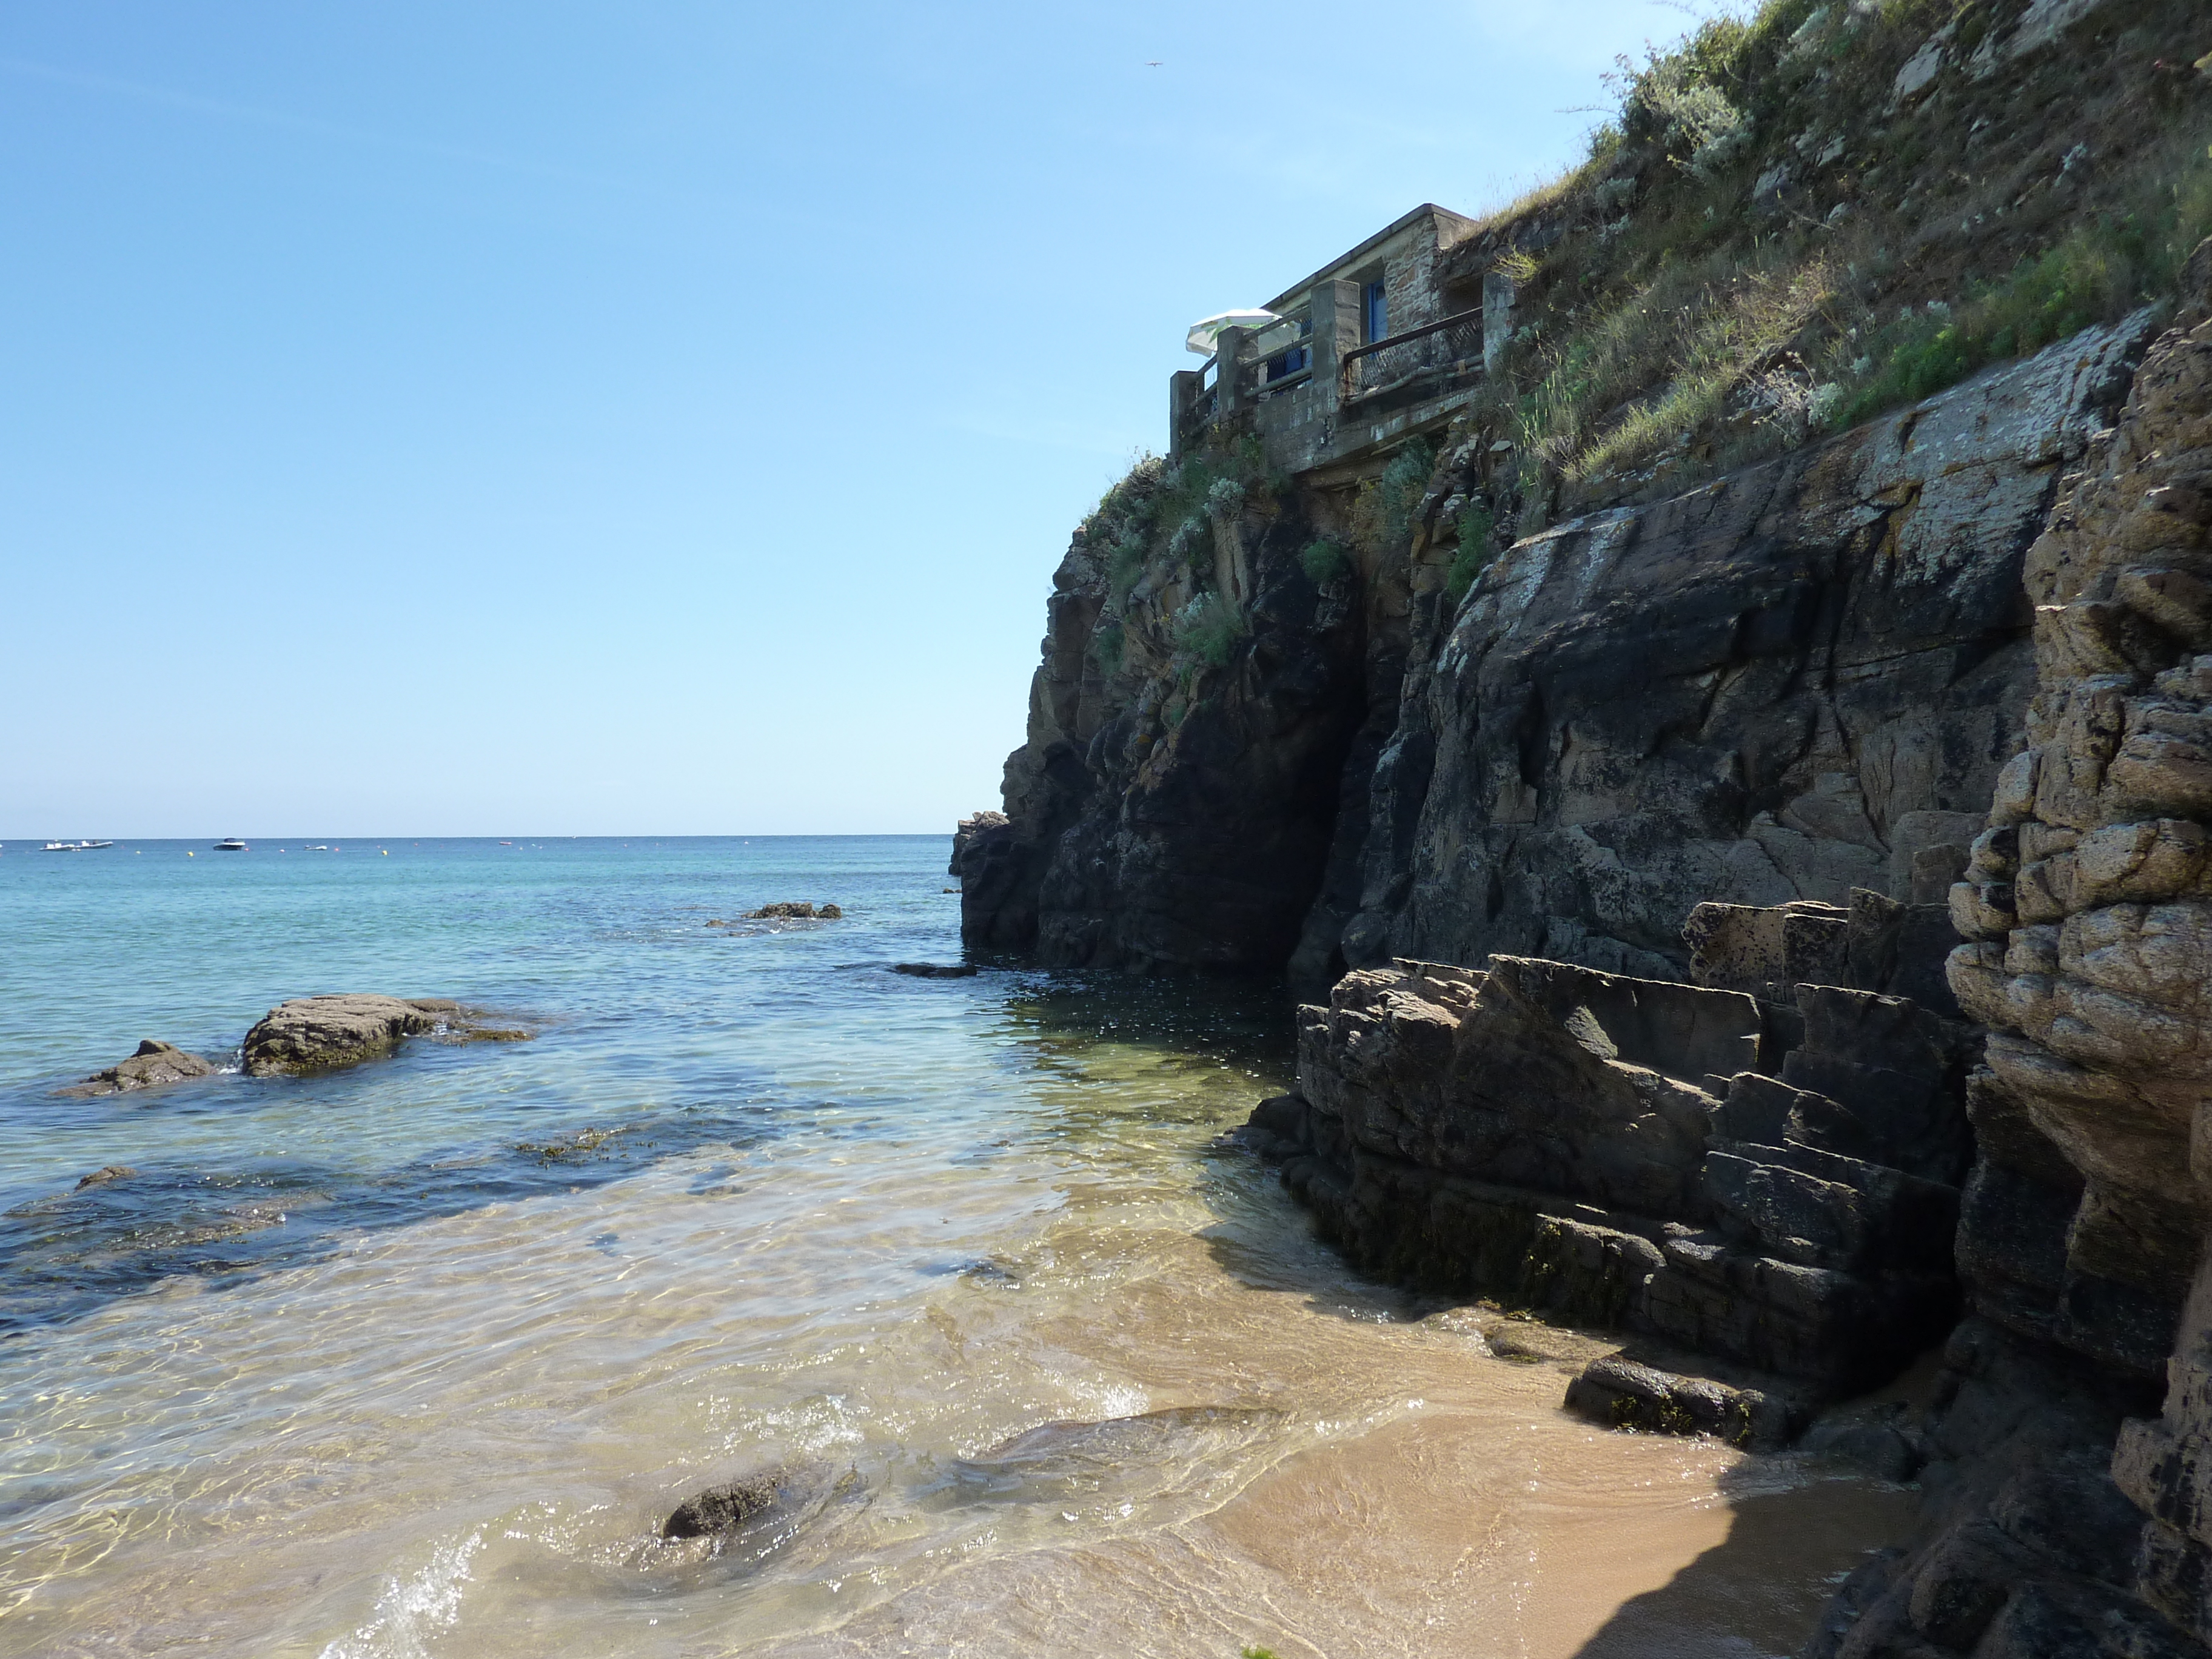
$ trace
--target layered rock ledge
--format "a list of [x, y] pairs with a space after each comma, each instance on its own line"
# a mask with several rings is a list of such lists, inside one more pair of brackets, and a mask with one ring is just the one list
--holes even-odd
[[[1792, 984], [1785, 1001], [1735, 989], [1631, 978], [1558, 962], [1498, 956], [1480, 970], [1404, 960], [1342, 977], [1327, 1005], [1299, 1011], [1298, 1094], [1263, 1103], [1247, 1134], [1354, 1262], [1391, 1279], [1450, 1293], [1494, 1295], [1579, 1324], [1618, 1328], [1784, 1379], [1802, 1399], [1830, 1399], [1884, 1382], [1948, 1329], [1957, 1307], [1949, 1249], [1971, 1139], [1959, 1097], [1969, 1035], [1906, 999], [1842, 985]], [[1731, 961], [1777, 987], [1785, 962], [1750, 955], [1759, 937], [1782, 940], [1799, 913], [1753, 911], [1704, 922], [1746, 935]]]

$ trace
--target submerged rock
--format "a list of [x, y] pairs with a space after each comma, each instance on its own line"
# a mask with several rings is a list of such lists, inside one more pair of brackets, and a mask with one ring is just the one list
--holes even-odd
[[748, 1476], [702, 1491], [685, 1500], [666, 1518], [659, 1535], [667, 1540], [715, 1536], [730, 1533], [772, 1509], [777, 1502], [781, 1486], [790, 1477], [781, 1468]]
[[300, 1073], [350, 1064], [386, 1054], [408, 1036], [438, 1034], [464, 1040], [526, 1041], [527, 1032], [477, 1026], [468, 1021], [459, 1003], [439, 999], [403, 1000], [374, 994], [340, 994], [289, 1000], [274, 1008], [248, 1032], [242, 1048], [246, 1072], [254, 1076]]
[[842, 908], [833, 902], [817, 907], [807, 902], [780, 902], [765, 905], [754, 911], [744, 913], [744, 920], [838, 920], [842, 918]]
[[893, 964], [890, 971], [912, 976], [927, 978], [951, 978], [974, 976], [979, 972], [975, 966], [966, 964], [948, 964], [925, 963], [901, 963]]
[[951, 1489], [964, 1497], [1031, 1500], [1060, 1499], [1095, 1492], [1113, 1477], [1135, 1468], [1151, 1467], [1228, 1436], [1244, 1440], [1283, 1421], [1284, 1413], [1271, 1409], [1208, 1406], [1172, 1408], [1098, 1421], [1053, 1421], [1026, 1431], [972, 1458], [955, 1460], [950, 1466]]
[[81, 1178], [75, 1190], [81, 1191], [136, 1176], [138, 1172], [130, 1166], [107, 1165]]
[[131, 1091], [212, 1074], [216, 1068], [206, 1060], [157, 1040], [143, 1039], [132, 1056], [118, 1065], [94, 1073], [82, 1083], [58, 1091], [66, 1096], [95, 1097]]

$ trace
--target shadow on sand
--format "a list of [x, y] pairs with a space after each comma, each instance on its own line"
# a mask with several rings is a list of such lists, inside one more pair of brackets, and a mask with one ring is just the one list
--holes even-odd
[[1728, 1537], [1682, 1567], [1667, 1583], [1625, 1601], [1577, 1652], [1579, 1659], [1788, 1659], [1814, 1634], [1822, 1609], [1844, 1579], [1881, 1544], [1903, 1540], [1912, 1526], [1911, 1492], [1843, 1474], [1808, 1479], [1795, 1459], [1753, 1458], [1722, 1479], [1732, 1516]]

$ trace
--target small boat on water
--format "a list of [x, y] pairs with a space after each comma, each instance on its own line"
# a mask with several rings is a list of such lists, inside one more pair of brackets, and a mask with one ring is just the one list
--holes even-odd
[[49, 841], [41, 850], [52, 852], [55, 851], [71, 852], [88, 850], [97, 850], [112, 847], [114, 843], [111, 841], [81, 840], [76, 842], [59, 841]]
[[240, 839], [234, 837], [225, 839], [214, 844], [214, 850], [240, 852], [250, 850], [246, 843]]

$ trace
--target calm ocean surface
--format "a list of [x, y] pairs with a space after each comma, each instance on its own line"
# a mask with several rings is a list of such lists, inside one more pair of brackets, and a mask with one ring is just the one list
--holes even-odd
[[[162, 842], [71, 854], [0, 849], [0, 1653], [352, 1656], [1117, 1653], [1232, 1656], [1247, 1642], [1291, 1654], [1770, 1653], [1793, 1649], [1826, 1583], [1899, 1524], [1896, 1494], [1703, 1443], [1601, 1434], [1559, 1413], [1560, 1368], [1493, 1357], [1475, 1311], [1411, 1305], [1345, 1273], [1263, 1172], [1212, 1142], [1290, 1078], [1288, 1005], [1276, 991], [1001, 969], [945, 981], [894, 975], [893, 962], [960, 959], [940, 837], [732, 839], [259, 842], [243, 855]], [[454, 998], [537, 1033], [528, 1043], [410, 1042], [392, 1058], [310, 1079], [247, 1079], [234, 1069], [244, 1030], [277, 1000], [339, 989]], [[771, 1467], [787, 1471], [787, 1505], [721, 1553], [656, 1541], [660, 1518], [700, 1486]], [[234, 1068], [161, 1090], [87, 1100], [56, 1094], [152, 1036]], [[783, 898], [842, 904], [842, 921], [706, 926]]]

